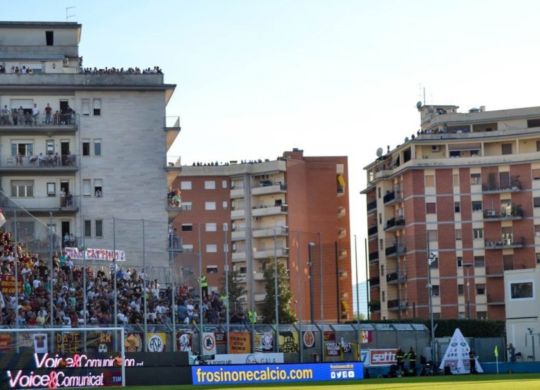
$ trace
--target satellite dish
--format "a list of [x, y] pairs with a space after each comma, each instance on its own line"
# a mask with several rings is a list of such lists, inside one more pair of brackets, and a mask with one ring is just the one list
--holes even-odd
[[419, 111], [421, 109], [423, 105], [421, 101], [419, 101], [416, 103], [416, 107]]
[[383, 150], [380, 146], [376, 151], [376, 153], [377, 157], [381, 157], [383, 154]]

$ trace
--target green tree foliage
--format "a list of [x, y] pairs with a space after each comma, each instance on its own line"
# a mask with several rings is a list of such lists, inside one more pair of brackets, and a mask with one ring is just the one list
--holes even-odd
[[[291, 306], [292, 300], [292, 296], [287, 271], [284, 264], [278, 261], [277, 275], [278, 285], [278, 294], [279, 324], [289, 324], [297, 321], [296, 316]], [[274, 272], [275, 268], [275, 264], [273, 260], [270, 260], [267, 264], [264, 273], [264, 277], [266, 284], [266, 296], [263, 308], [261, 313], [265, 323], [275, 323], [275, 297], [276, 297]]]

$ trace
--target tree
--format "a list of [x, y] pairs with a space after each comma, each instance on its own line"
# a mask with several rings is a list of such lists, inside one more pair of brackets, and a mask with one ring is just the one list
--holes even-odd
[[[246, 291], [241, 285], [239, 281], [238, 271], [234, 270], [228, 273], [228, 284], [229, 282], [228, 290], [228, 294], [227, 298], [228, 302], [224, 302], [224, 304], [230, 304], [229, 310], [231, 315], [235, 311], [239, 311], [242, 305], [239, 299], [241, 296], [245, 295]], [[223, 278], [223, 295], [227, 294], [225, 287], [225, 278]]]
[[[297, 321], [296, 316], [291, 307], [292, 299], [292, 295], [289, 282], [288, 273], [284, 264], [278, 261], [277, 275], [278, 287], [278, 305], [279, 323], [284, 324], [289, 324]], [[275, 302], [276, 298], [275, 285], [275, 263], [273, 260], [269, 260], [265, 269], [264, 274], [266, 285], [266, 297], [262, 311], [262, 315], [265, 323], [275, 323]]]

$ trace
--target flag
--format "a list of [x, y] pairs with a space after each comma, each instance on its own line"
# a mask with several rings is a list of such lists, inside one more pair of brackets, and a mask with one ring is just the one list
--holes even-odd
[[430, 265], [436, 261], [438, 260], [438, 256], [437, 252], [433, 251], [431, 252], [430, 253], [428, 259], [428, 264]]
[[494, 355], [497, 359], [499, 356], [498, 346], [496, 345], [494, 349]]
[[6, 219], [3, 213], [3, 211], [4, 210], [0, 209], [0, 227], [1, 227], [6, 223]]

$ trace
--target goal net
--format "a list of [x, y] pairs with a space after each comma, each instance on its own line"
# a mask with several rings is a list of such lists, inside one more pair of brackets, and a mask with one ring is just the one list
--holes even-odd
[[0, 365], [3, 369], [0, 381], [0, 388], [14, 389], [19, 388], [63, 388], [121, 386], [125, 386], [125, 367], [130, 362], [126, 362], [124, 340], [124, 328], [116, 327], [96, 327], [94, 328], [42, 328], [20, 329], [0, 329]]

